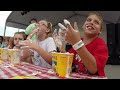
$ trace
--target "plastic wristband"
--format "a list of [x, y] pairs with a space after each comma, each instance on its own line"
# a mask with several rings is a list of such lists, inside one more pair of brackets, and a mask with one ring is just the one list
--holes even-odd
[[82, 40], [81, 40], [72, 46], [74, 50], [76, 50], [84, 46], [84, 44]]

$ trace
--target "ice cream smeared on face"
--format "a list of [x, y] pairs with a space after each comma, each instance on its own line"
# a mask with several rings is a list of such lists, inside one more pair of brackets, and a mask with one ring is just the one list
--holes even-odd
[[94, 27], [90, 25], [87, 24], [85, 27], [87, 28], [85, 29], [94, 30]]

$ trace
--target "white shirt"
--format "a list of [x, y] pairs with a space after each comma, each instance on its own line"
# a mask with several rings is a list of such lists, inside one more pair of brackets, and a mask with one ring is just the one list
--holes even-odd
[[[48, 38], [42, 41], [35, 41], [35, 43], [41, 47], [46, 51], [49, 52], [56, 51], [56, 46], [54, 41], [52, 37], [48, 37]], [[48, 68], [51, 68], [51, 65], [44, 60], [36, 51], [32, 52], [34, 53], [34, 64], [37, 65]]]

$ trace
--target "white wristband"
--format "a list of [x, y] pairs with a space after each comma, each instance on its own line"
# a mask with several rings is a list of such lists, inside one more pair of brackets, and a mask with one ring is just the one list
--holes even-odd
[[76, 50], [82, 47], [83, 45], [84, 47], [84, 44], [82, 40], [81, 40], [72, 46], [74, 50]]

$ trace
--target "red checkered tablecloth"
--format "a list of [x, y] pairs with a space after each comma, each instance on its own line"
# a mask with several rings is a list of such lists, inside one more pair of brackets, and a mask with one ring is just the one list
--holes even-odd
[[[56, 74], [52, 72], [52, 69], [49, 69], [38, 66], [33, 65], [28, 63], [22, 62], [21, 61], [21, 65], [15, 66], [6, 66], [9, 64], [4, 63], [0, 65], [0, 79], [9, 79], [15, 76], [33, 76], [39, 79], [62, 79], [56, 75]], [[63, 78], [66, 79], [107, 79], [106, 77], [92, 76], [84, 74], [72, 73], [71, 72], [71, 76], [67, 78]], [[37, 73], [35, 72], [40, 72], [38, 73], [33, 75], [33, 73]]]

